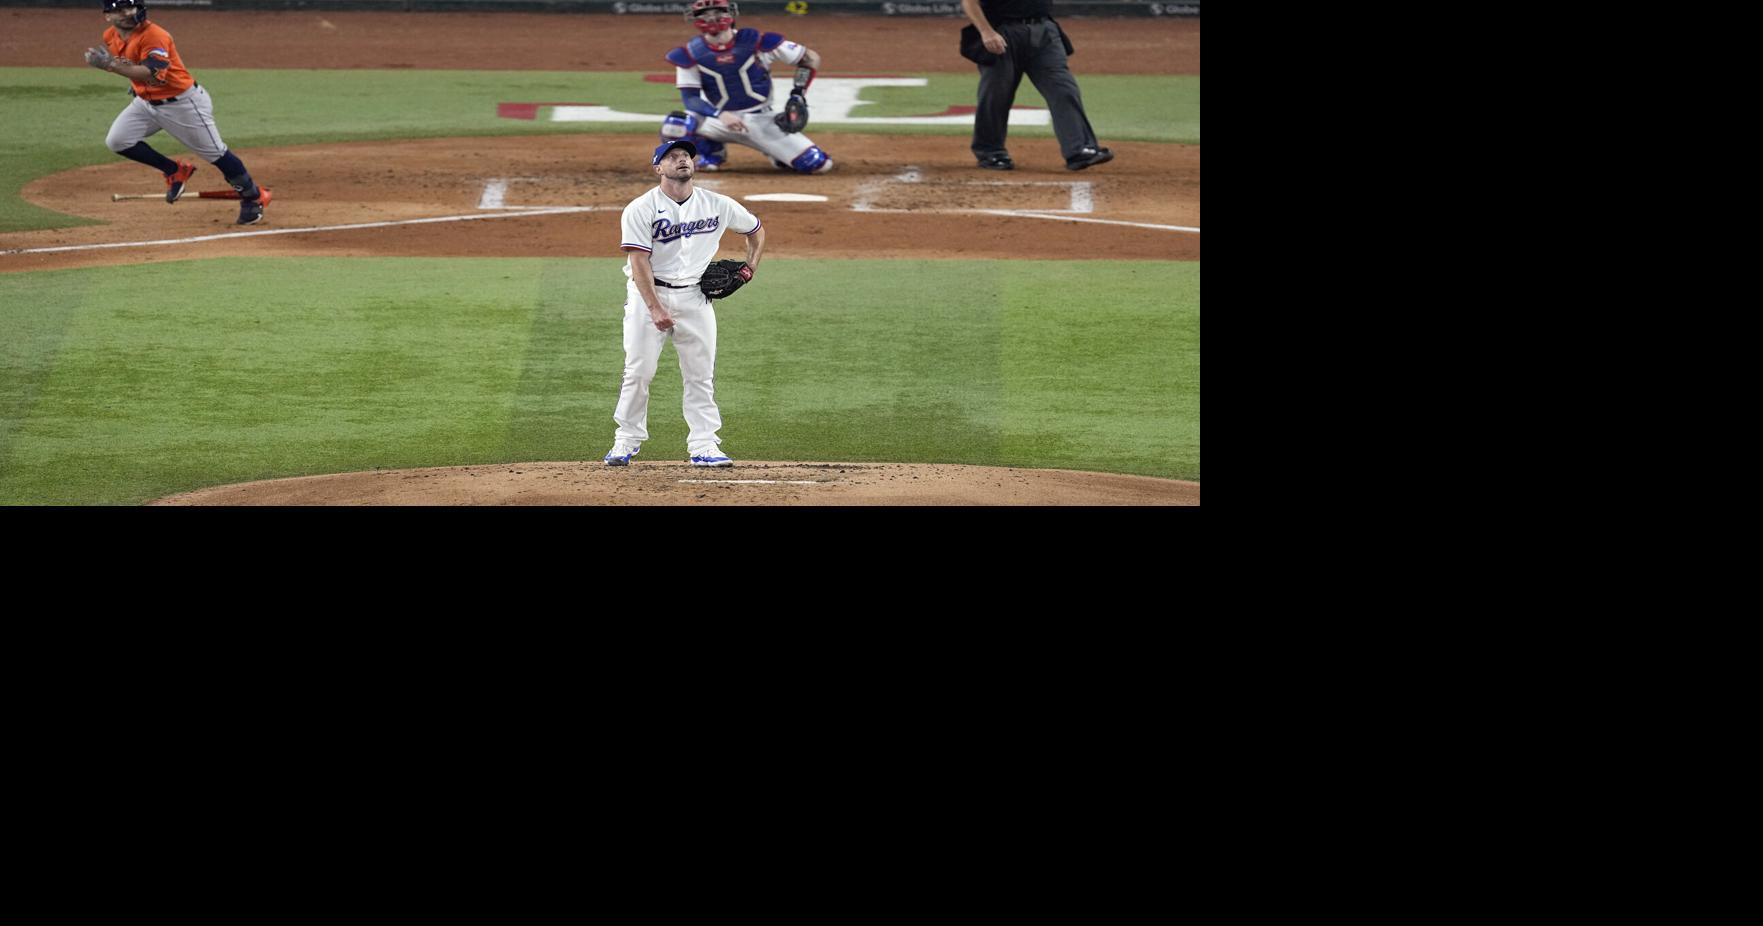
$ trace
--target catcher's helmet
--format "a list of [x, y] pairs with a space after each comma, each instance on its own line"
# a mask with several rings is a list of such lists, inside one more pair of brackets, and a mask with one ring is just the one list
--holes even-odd
[[685, 15], [685, 19], [705, 34], [715, 34], [732, 27], [738, 14], [738, 7], [734, 0], [693, 0]]
[[121, 11], [125, 12], [132, 8], [134, 15], [133, 24], [138, 25], [145, 22], [147, 14], [146, 0], [102, 0], [103, 12], [108, 13]]

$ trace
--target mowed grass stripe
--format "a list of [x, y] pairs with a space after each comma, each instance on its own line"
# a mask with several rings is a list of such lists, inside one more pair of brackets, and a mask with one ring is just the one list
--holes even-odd
[[[598, 459], [609, 444], [621, 362], [622, 262], [602, 259], [235, 259], [7, 275], [0, 278], [0, 504], [128, 504], [209, 485], [317, 473], [497, 462]], [[1087, 469], [1198, 479], [1199, 269], [1193, 262], [773, 261], [755, 284], [719, 306], [718, 397], [725, 416], [725, 449], [739, 459], [938, 462]], [[678, 362], [669, 348], [655, 382], [646, 459], [684, 459]]]

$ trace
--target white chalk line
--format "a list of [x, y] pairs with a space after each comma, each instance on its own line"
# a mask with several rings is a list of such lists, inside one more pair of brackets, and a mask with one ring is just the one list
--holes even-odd
[[1008, 180], [964, 181], [965, 186], [1061, 186], [1069, 188], [1070, 208], [1065, 210], [937, 209], [890, 209], [873, 207], [872, 202], [892, 184], [914, 184], [923, 182], [922, 170], [915, 165], [908, 165], [898, 174], [892, 177], [860, 184], [855, 192], [851, 211], [863, 213], [918, 214], [973, 214], [1056, 220], [1192, 233], [1200, 234], [1201, 228], [1085, 217], [1094, 210], [1093, 183], [1088, 181], [1012, 181]]
[[908, 209], [888, 209], [870, 208], [857, 211], [873, 214], [967, 214], [992, 215], [1019, 218], [1033, 218], [1085, 223], [1115, 225], [1160, 230], [1200, 233], [1201, 228], [1092, 218], [1066, 214], [1053, 210], [1037, 210], [960, 209], [942, 210]]
[[273, 235], [306, 234], [394, 227], [398, 226], [566, 214], [609, 210], [623, 207], [574, 206], [566, 207], [531, 208], [524, 211], [510, 211], [447, 216], [379, 222], [296, 228], [281, 228], [217, 234], [184, 238], [53, 247], [0, 250], [0, 256], [16, 254], [35, 254], [187, 244], [212, 241]]
[[[212, 241], [276, 235], [322, 233], [426, 224], [620, 210], [617, 206], [534, 207], [504, 205], [509, 181], [538, 182], [542, 178], [497, 178], [486, 183], [478, 205], [483, 213], [380, 222], [282, 229], [262, 229], [183, 238], [36, 248], [0, 250], [0, 256], [191, 244]], [[861, 186], [852, 212], [907, 214], [978, 214], [1008, 217], [1046, 219], [1194, 233], [1200, 233], [1201, 228], [1102, 219], [1066, 214], [1070, 212], [1087, 213], [1093, 209], [1091, 186], [1088, 182], [1030, 181], [1018, 185], [1066, 186], [1070, 188], [1072, 210], [1019, 210], [973, 209], [936, 210], [879, 209], [868, 204], [887, 182], [912, 183], [922, 182], [919, 168], [909, 166], [904, 172], [881, 183]], [[1006, 185], [1009, 181], [980, 181], [975, 185]]]
[[520, 208], [505, 206], [505, 199], [509, 183], [514, 181], [529, 182], [543, 182], [538, 178], [496, 178], [487, 181], [477, 206], [481, 210]]
[[1071, 186], [1071, 207], [1070, 211], [1087, 214], [1093, 212], [1093, 185], [1089, 182], [1077, 182]]
[[1198, 227], [1191, 227], [1101, 219], [1033, 211], [1007, 210], [954, 210], [954, 211], [1015, 217], [1034, 218], [1086, 223], [1114, 225], [1140, 228], [1197, 233], [1202, 230]]
[[765, 480], [727, 480], [715, 479], [709, 480], [681, 479], [679, 483], [702, 484], [746, 485], [777, 485], [781, 484], [794, 485], [821, 485], [826, 483], [811, 481]]

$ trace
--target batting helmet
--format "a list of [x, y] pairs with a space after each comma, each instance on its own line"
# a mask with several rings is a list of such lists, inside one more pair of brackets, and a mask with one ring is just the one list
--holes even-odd
[[103, 12], [107, 13], [120, 11], [125, 12], [132, 8], [134, 15], [132, 25], [138, 25], [146, 21], [147, 13], [146, 0], [102, 0]]
[[686, 20], [706, 34], [715, 34], [732, 27], [738, 14], [738, 7], [734, 0], [693, 0], [685, 15]]

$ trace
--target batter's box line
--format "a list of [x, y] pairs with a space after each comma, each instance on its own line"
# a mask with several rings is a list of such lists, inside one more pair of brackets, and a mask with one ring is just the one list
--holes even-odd
[[1192, 227], [1102, 219], [1072, 215], [1052, 214], [1046, 211], [1002, 210], [956, 210], [964, 212], [1022, 218], [1034, 218], [1081, 223], [1100, 224], [1193, 233], [1198, 234], [1202, 230], [1198, 227]]
[[[1094, 211], [1093, 183], [1089, 181], [954, 180], [952, 185], [963, 186], [1041, 187], [1062, 187], [1069, 190], [1069, 209], [1027, 210], [1042, 213], [1090, 214]], [[889, 210], [875, 208], [872, 203], [894, 185], [908, 185], [924, 183], [923, 170], [915, 165], [908, 165], [898, 174], [886, 179], [860, 184], [855, 193], [851, 210], [857, 212], [886, 212], [931, 211], [936, 210]]]
[[[481, 210], [523, 210], [553, 208], [557, 207], [546, 205], [507, 205], [506, 200], [509, 184], [514, 183], [544, 183], [555, 182], [554, 178], [522, 177], [493, 178], [486, 181], [477, 208]], [[623, 207], [600, 206], [572, 206], [587, 211], [606, 211]]]
[[989, 215], [1016, 218], [1029, 218], [1121, 226], [1192, 233], [1200, 234], [1200, 227], [1192, 227], [1102, 219], [1063, 214], [1046, 210], [1039, 211], [986, 209], [953, 209], [937, 210], [915, 209], [885, 209], [871, 208], [858, 211], [868, 214], [946, 214]]
[[544, 178], [524, 177], [511, 177], [507, 178], [493, 178], [486, 181], [477, 208], [483, 210], [519, 208], [504, 205], [509, 185], [516, 182], [529, 183], [545, 182]]
[[[509, 185], [513, 183], [549, 183], [556, 182], [556, 178], [531, 177], [508, 177], [487, 179], [476, 208], [483, 210], [518, 210], [554, 208], [546, 205], [507, 205], [506, 201]], [[578, 207], [590, 211], [609, 211], [616, 209], [620, 210], [624, 207], [600, 206]], [[715, 181], [697, 181], [697, 187], [714, 190], [718, 187]]]

